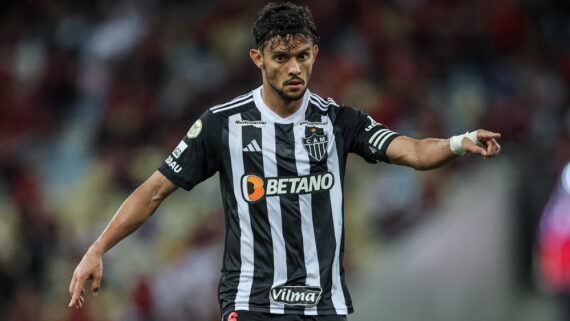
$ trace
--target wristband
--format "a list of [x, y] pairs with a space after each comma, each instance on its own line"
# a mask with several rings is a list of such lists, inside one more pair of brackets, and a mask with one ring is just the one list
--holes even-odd
[[461, 156], [465, 154], [466, 152], [462, 147], [462, 142], [463, 138], [467, 138], [469, 139], [474, 143], [479, 146], [484, 147], [484, 146], [477, 138], [477, 131], [473, 131], [471, 132], [466, 132], [465, 134], [459, 135], [454, 136], [450, 138], [450, 148], [452, 153], [457, 156]]

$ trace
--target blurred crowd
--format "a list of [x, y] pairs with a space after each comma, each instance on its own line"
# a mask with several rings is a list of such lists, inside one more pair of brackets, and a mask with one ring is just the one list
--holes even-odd
[[[251, 29], [257, 12], [266, 2], [260, 0], [160, 1], [156, 0], [84, 1], [23, 0], [2, 2], [0, 11], [0, 319], [12, 321], [45, 320], [185, 320], [219, 320], [216, 296], [224, 230], [216, 179], [209, 180], [190, 193], [175, 192], [145, 225], [106, 255], [103, 288], [96, 301], [88, 297], [87, 309], [67, 309], [69, 280], [83, 253], [104, 227], [126, 196], [157, 168], [204, 110], [261, 85], [260, 75], [247, 54], [253, 43]], [[363, 110], [391, 128], [411, 137], [447, 137], [480, 127], [502, 133], [503, 157], [509, 157], [521, 175], [512, 199], [520, 205], [517, 217], [518, 274], [522, 283], [530, 277], [533, 241], [538, 219], [558, 174], [570, 159], [570, 5], [567, 1], [511, 0], [397, 0], [309, 1], [296, 2], [310, 6], [321, 36], [320, 49], [310, 86], [312, 91]], [[402, 172], [382, 165], [366, 190], [372, 200], [360, 209], [373, 224], [373, 233], [386, 243], [412, 228], [440, 203], [440, 188], [450, 172], [468, 174], [470, 159], [453, 163], [448, 171], [419, 175], [412, 170]], [[358, 266], [356, 246], [348, 245], [347, 266]], [[351, 161], [348, 169], [358, 178], [363, 162]], [[353, 197], [348, 190], [347, 205]], [[347, 176], [347, 185], [356, 180]]]

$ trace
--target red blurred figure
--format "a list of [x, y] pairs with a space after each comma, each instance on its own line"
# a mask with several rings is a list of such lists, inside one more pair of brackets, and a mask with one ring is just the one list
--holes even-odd
[[538, 244], [538, 253], [540, 261], [540, 272], [543, 284], [548, 290], [560, 294], [570, 292], [570, 161], [565, 167], [559, 180], [545, 208], [540, 222]]

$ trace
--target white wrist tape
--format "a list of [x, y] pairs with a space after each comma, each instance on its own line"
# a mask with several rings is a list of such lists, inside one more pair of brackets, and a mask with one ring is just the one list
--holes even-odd
[[484, 147], [484, 146], [477, 138], [477, 131], [473, 131], [471, 132], [466, 132], [465, 134], [459, 135], [454, 136], [450, 138], [450, 147], [451, 151], [454, 155], [461, 156], [465, 154], [466, 152], [462, 147], [462, 142], [463, 138], [467, 138], [469, 139], [474, 143], [479, 146]]

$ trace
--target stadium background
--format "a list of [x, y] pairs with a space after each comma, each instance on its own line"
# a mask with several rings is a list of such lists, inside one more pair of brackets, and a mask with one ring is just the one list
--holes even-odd
[[[96, 300], [88, 296], [84, 310], [68, 309], [68, 285], [75, 265], [127, 195], [161, 163], [194, 121], [207, 108], [260, 85], [260, 74], [248, 57], [253, 19], [264, 1], [227, 0], [193, 1], [76, 1], [26, 0], [1, 2], [0, 13], [0, 319], [12, 321], [51, 320], [218, 320], [216, 291], [224, 230], [216, 177], [189, 192], [176, 191], [140, 230], [105, 255], [103, 286]], [[420, 172], [395, 166], [373, 166], [353, 157], [348, 164], [346, 183], [346, 218], [347, 246], [345, 262], [356, 310], [350, 320], [568, 320], [568, 300], [540, 282], [536, 246], [536, 227], [552, 191], [560, 184], [559, 174], [570, 159], [570, 118], [568, 89], [570, 85], [570, 17], [568, 2], [531, 0], [463, 1], [457, 0], [329, 1], [310, 0], [302, 3], [310, 5], [323, 39], [310, 87], [314, 92], [365, 110], [393, 129], [412, 137], [445, 137], [480, 127], [503, 133], [501, 156], [487, 162], [470, 155], [438, 171]]]

